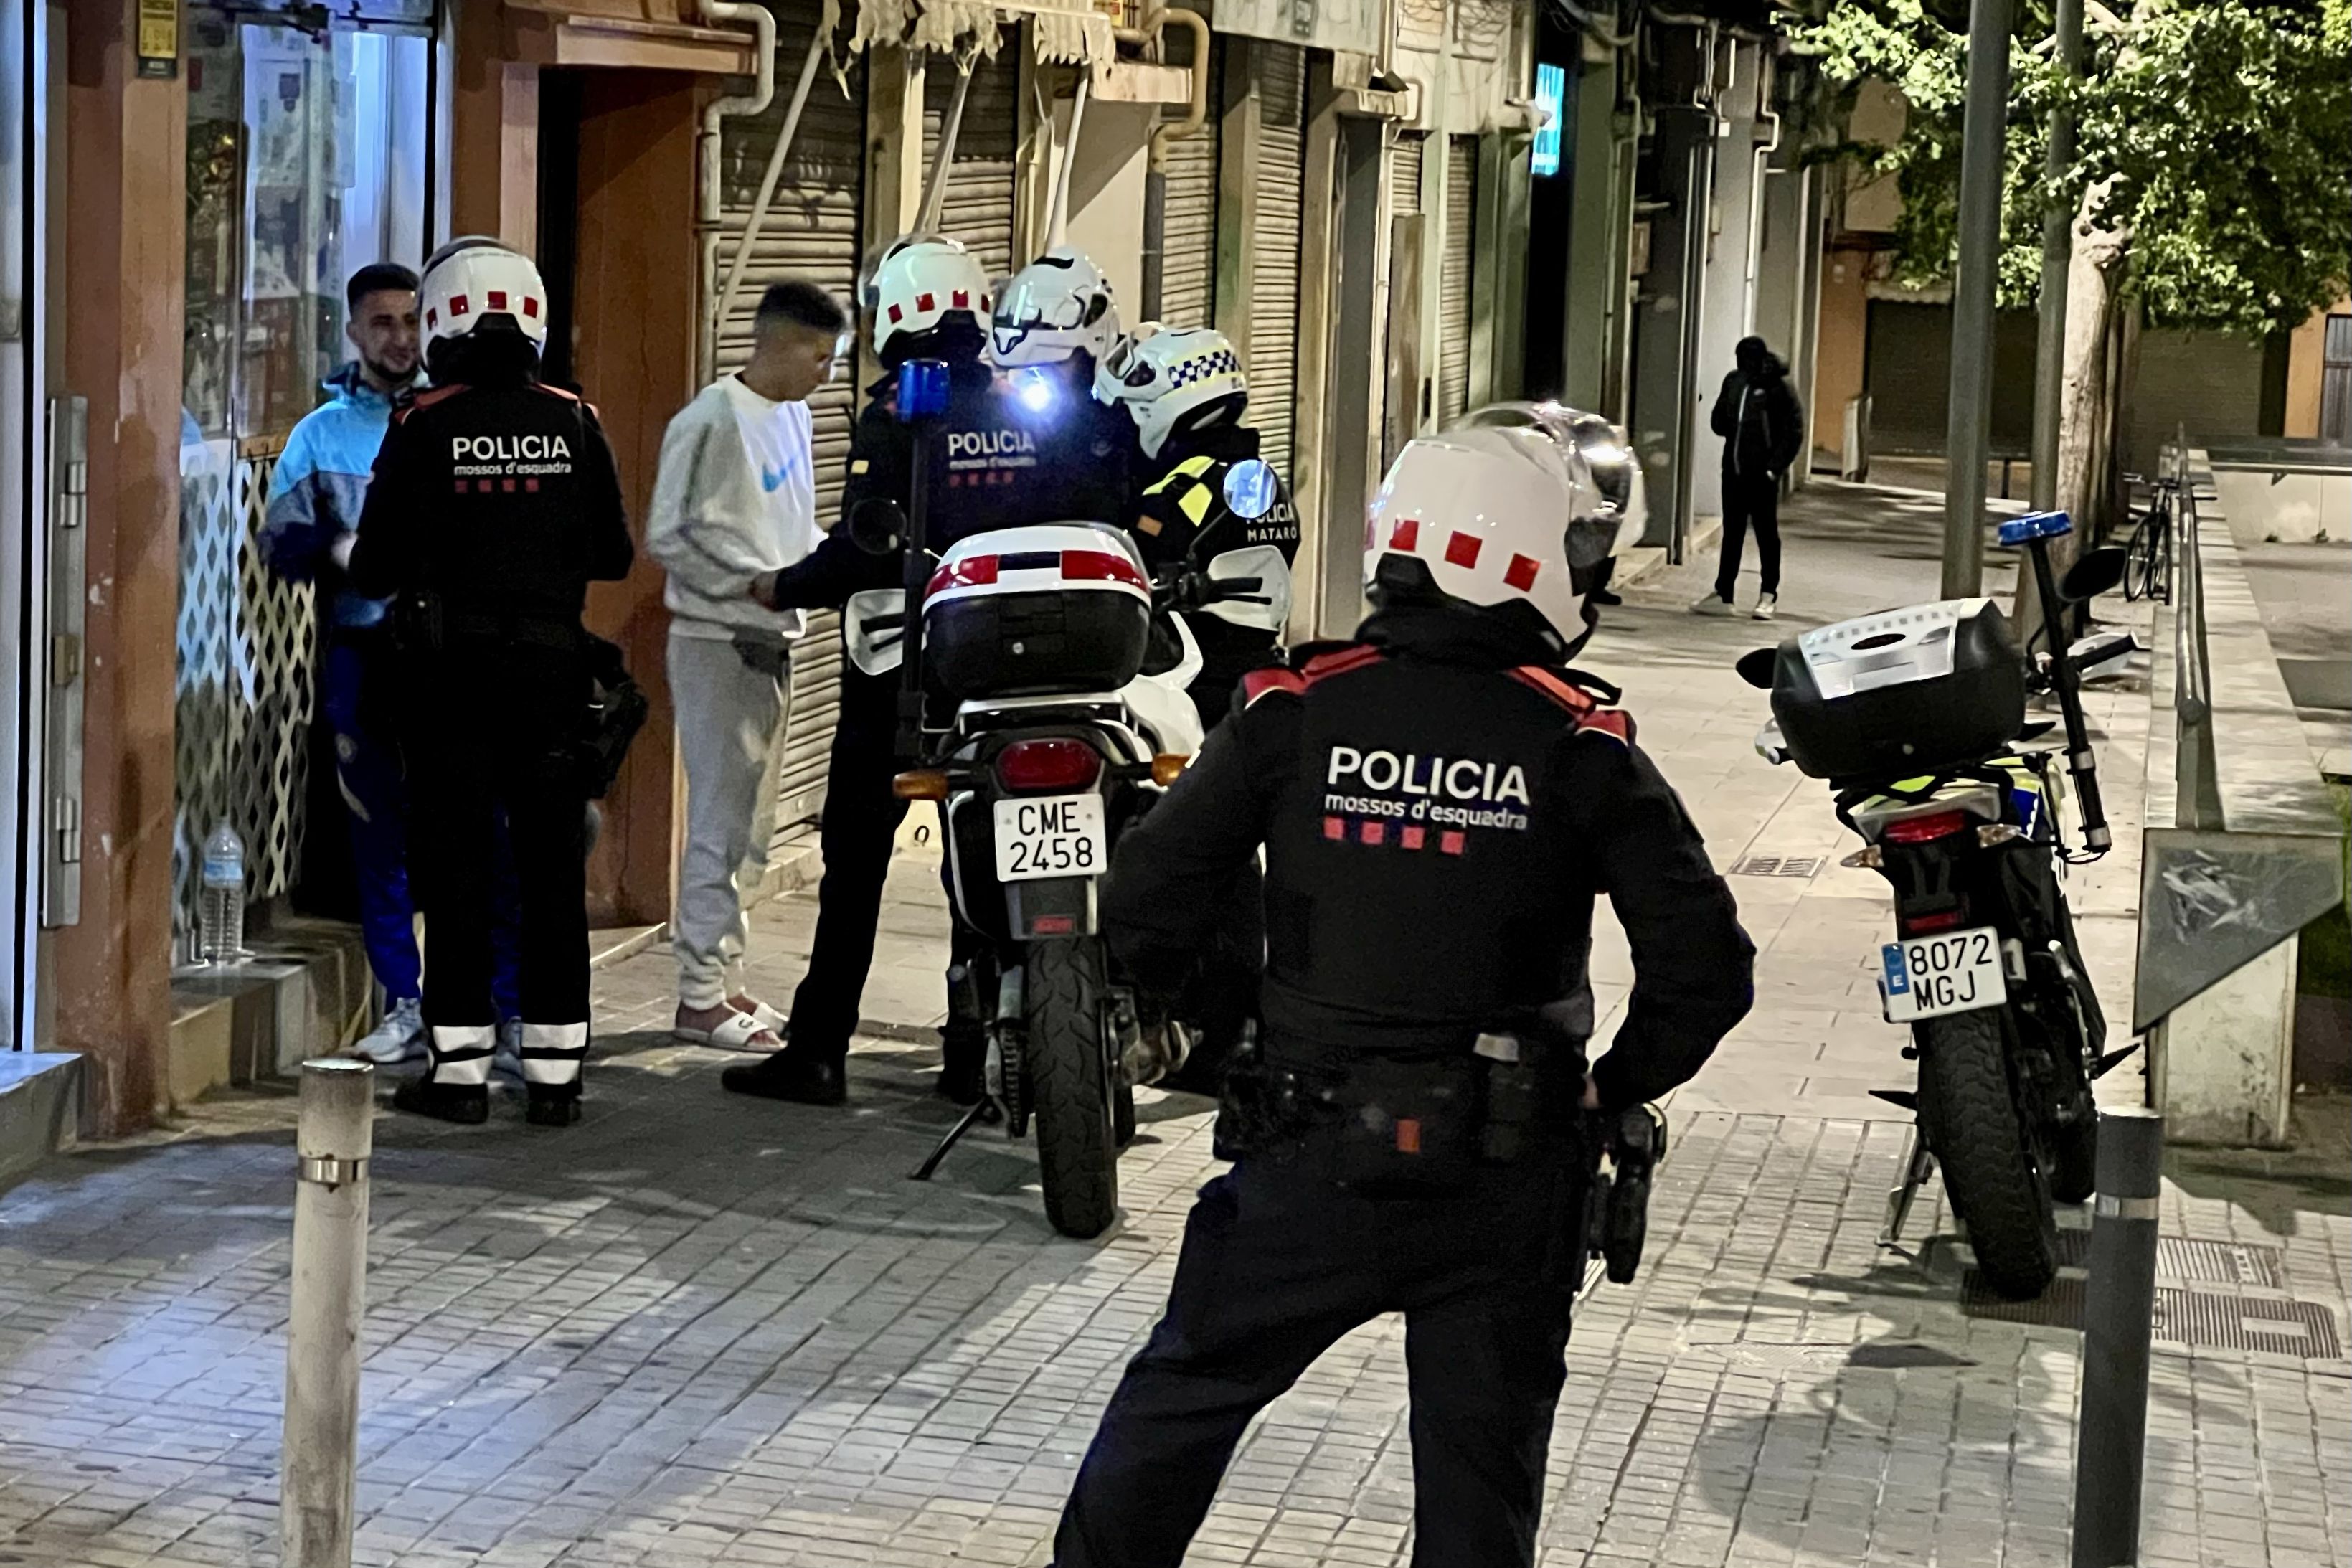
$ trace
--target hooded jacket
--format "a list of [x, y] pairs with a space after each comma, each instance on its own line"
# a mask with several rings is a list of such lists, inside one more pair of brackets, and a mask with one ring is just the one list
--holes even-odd
[[354, 592], [331, 560], [330, 550], [340, 534], [356, 531], [375, 461], [392, 418], [394, 400], [364, 381], [359, 363], [352, 361], [321, 384], [331, 396], [296, 424], [272, 471], [260, 544], [267, 564], [282, 578], [301, 583], [324, 575], [333, 581], [327, 609], [331, 626], [341, 629], [361, 630], [382, 623], [387, 612], [387, 603]]
[[1725, 440], [1722, 466], [1726, 474], [1775, 479], [1786, 472], [1805, 445], [1802, 407], [1788, 384], [1786, 367], [1759, 337], [1742, 339], [1735, 352], [1738, 368], [1726, 377], [1711, 415], [1711, 428]]

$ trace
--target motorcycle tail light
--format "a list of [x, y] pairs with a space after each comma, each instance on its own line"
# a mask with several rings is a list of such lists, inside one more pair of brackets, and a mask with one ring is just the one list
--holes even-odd
[[1966, 812], [1950, 811], [1896, 820], [1887, 825], [1883, 835], [1884, 840], [1900, 844], [1924, 843], [1958, 834], [1965, 830], [1972, 820]]
[[1949, 910], [1932, 912], [1905, 917], [1902, 922], [1903, 934], [1906, 936], [1947, 931], [1957, 927], [1964, 917], [1961, 910], [1955, 909]]
[[1098, 778], [1102, 765], [1101, 754], [1085, 742], [1066, 738], [1047, 738], [1015, 742], [1000, 752], [994, 764], [997, 779], [1005, 789], [1015, 792], [1076, 789], [1089, 786]]

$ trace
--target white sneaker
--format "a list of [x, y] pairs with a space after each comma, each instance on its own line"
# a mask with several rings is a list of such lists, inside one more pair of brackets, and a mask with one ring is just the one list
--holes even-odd
[[419, 998], [409, 997], [394, 1001], [376, 1027], [354, 1044], [353, 1051], [379, 1066], [394, 1066], [423, 1058], [427, 1055], [425, 1028]]
[[1736, 614], [1735, 606], [1729, 602], [1710, 592], [1692, 603], [1689, 608], [1692, 614], [1714, 616], [1730, 616]]
[[1769, 621], [1774, 619], [1777, 613], [1777, 595], [1773, 594], [1763, 594], [1759, 597], [1752, 612], [1752, 618], [1759, 621]]
[[498, 1025], [492, 1063], [492, 1073], [517, 1082], [523, 1082], [521, 1049], [523, 1035], [523, 1023], [519, 1017], [503, 1021]]

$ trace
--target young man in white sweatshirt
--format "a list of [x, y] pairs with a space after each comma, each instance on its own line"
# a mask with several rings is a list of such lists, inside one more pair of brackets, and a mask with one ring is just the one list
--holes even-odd
[[753, 580], [802, 561], [823, 538], [816, 522], [811, 414], [804, 400], [829, 379], [851, 319], [840, 302], [816, 284], [790, 279], [767, 289], [755, 317], [753, 358], [743, 369], [709, 385], [671, 421], [665, 437], [646, 534], [646, 552], [667, 571], [667, 673], [688, 790], [687, 830], [673, 941], [680, 973], [676, 1032], [687, 1040], [761, 1053], [779, 1049], [782, 1016], [745, 994], [740, 971], [748, 929], [742, 899], [763, 874], [778, 784], [777, 764], [788, 716], [790, 652], [803, 629], [801, 611], [766, 609], [751, 595]]

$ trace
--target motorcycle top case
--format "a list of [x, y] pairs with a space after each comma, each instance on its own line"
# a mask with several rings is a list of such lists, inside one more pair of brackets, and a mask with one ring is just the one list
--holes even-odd
[[1980, 759], [2010, 743], [2023, 724], [2025, 692], [2021, 660], [2000, 610], [1988, 598], [1975, 596], [1895, 609], [1808, 631], [1779, 647], [1770, 701], [1790, 759], [1809, 776], [1830, 779], [1917, 773]]
[[936, 679], [959, 700], [1115, 691], [1135, 679], [1144, 657], [1152, 612], [1149, 578], [1139, 555], [1123, 532], [1087, 523], [1055, 523], [992, 531], [967, 537], [950, 549], [929, 584], [923, 605], [924, 657]]

